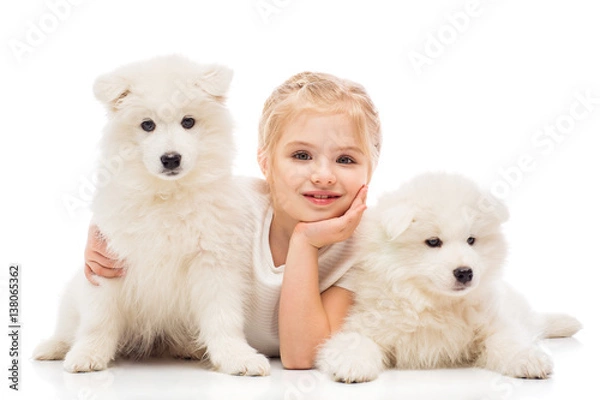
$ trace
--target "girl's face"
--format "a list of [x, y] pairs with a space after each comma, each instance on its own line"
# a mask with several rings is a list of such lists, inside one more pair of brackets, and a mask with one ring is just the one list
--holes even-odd
[[349, 208], [360, 188], [368, 182], [369, 160], [366, 154], [359, 147], [356, 130], [350, 118], [345, 114], [323, 115], [312, 113], [304, 113], [288, 123], [273, 151], [272, 159], [264, 163], [263, 168], [271, 187], [271, 191], [276, 218], [283, 218], [290, 223], [319, 221], [343, 215]]

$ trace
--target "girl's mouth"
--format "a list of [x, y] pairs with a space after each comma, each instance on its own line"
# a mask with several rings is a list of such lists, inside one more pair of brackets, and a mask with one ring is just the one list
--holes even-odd
[[331, 193], [304, 193], [303, 195], [305, 199], [306, 199], [313, 204], [318, 205], [328, 205], [334, 202], [341, 197], [339, 194]]

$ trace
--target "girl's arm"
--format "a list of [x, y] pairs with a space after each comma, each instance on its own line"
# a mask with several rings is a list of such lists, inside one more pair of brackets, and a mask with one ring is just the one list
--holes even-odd
[[359, 191], [349, 210], [342, 217], [311, 223], [299, 223], [293, 233], [288, 251], [280, 299], [279, 318], [280, 353], [283, 366], [289, 369], [311, 369], [315, 359], [317, 347], [326, 339], [340, 328], [353, 300], [353, 293], [345, 289], [333, 286], [320, 294], [318, 275], [318, 249], [323, 246], [342, 241], [350, 237], [358, 225], [365, 209], [366, 187]]

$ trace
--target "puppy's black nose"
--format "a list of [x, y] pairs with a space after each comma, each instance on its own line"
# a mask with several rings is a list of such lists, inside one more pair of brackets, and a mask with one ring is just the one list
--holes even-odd
[[454, 275], [457, 281], [463, 284], [467, 284], [466, 283], [471, 281], [473, 277], [473, 272], [471, 268], [467, 267], [457, 267], [453, 272]]
[[162, 155], [160, 159], [163, 166], [167, 169], [172, 170], [178, 168], [180, 165], [181, 159], [181, 155], [177, 153], [164, 153], [166, 154]]

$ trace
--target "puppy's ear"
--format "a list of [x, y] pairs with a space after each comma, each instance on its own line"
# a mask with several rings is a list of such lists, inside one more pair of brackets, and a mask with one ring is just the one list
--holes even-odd
[[95, 82], [93, 88], [94, 94], [97, 99], [114, 111], [121, 108], [122, 104], [130, 93], [131, 87], [130, 82], [125, 78], [114, 73], [110, 73], [98, 77]]
[[389, 240], [394, 240], [408, 229], [414, 218], [414, 213], [411, 207], [406, 204], [401, 203], [394, 206], [383, 211], [381, 215], [381, 222], [385, 232]]
[[201, 70], [194, 83], [198, 87], [207, 93], [215, 97], [219, 100], [227, 94], [233, 77], [233, 71], [225, 66], [214, 64], [204, 65]]

